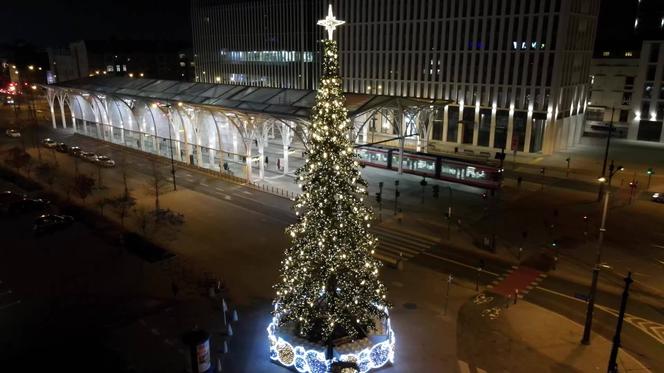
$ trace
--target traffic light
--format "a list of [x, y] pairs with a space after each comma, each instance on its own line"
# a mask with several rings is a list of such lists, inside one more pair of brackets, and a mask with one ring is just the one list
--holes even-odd
[[440, 189], [439, 185], [434, 185], [432, 188], [433, 193], [433, 197], [435, 198], [439, 198], [439, 193]]
[[378, 193], [375, 193], [376, 202], [379, 203], [381, 203], [382, 197], [380, 192], [376, 192]]

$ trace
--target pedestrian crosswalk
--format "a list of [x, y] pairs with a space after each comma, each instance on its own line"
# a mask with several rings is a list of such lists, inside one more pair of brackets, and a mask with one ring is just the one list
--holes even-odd
[[405, 261], [410, 259], [429, 249], [438, 243], [437, 241], [418, 235], [411, 233], [407, 233], [395, 230], [388, 227], [380, 226], [375, 226], [372, 231], [377, 237], [379, 241], [374, 257], [382, 261], [387, 264], [394, 265], [400, 261]]
[[506, 297], [516, 297], [521, 298], [546, 277], [546, 274], [532, 268], [521, 266], [513, 266], [505, 275], [501, 276], [488, 286], [492, 293], [502, 295]]

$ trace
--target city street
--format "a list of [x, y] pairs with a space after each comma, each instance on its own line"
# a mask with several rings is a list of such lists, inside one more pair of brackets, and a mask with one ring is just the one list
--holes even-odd
[[[550, 264], [551, 251], [544, 248], [548, 234], [545, 229], [536, 230], [537, 221], [545, 219], [539, 212], [559, 207], [559, 226], [562, 258], [557, 269], [526, 293], [524, 299], [580, 323], [584, 321], [585, 303], [581, 298], [586, 295], [591, 271], [579, 272], [573, 268], [588, 266], [587, 257], [570, 252], [584, 237], [581, 225], [566, 217], [592, 210], [586, 194], [561, 187], [546, 185], [544, 193], [536, 183], [525, 182], [519, 190], [510, 179], [501, 193], [497, 211], [489, 211], [476, 189], [456, 186], [453, 192], [453, 216], [461, 219], [450, 226], [451, 238], [447, 239], [447, 222], [442, 216], [447, 207], [446, 188], [442, 188], [441, 198], [435, 201], [427, 192], [426, 203], [422, 204], [419, 178], [402, 175], [402, 197], [398, 205], [405, 211], [402, 223], [392, 213], [389, 195], [394, 193], [389, 182], [395, 175], [366, 168], [371, 198], [378, 180], [385, 180], [383, 220], [375, 229], [382, 242], [379, 253], [393, 256], [402, 254], [405, 261], [403, 272], [386, 267], [383, 271], [388, 287], [399, 287], [392, 292], [397, 306], [393, 313], [396, 331], [400, 334], [399, 320], [411, 292], [423, 270], [440, 281], [451, 272], [467, 289], [449, 307], [459, 307], [473, 295], [476, 281], [483, 290], [506, 275], [518, 261], [513, 242], [521, 233], [510, 225], [526, 221], [531, 223], [526, 252], [533, 266]], [[259, 311], [267, 311], [279, 261], [287, 242], [282, 230], [295, 220], [289, 199], [258, 191], [254, 188], [230, 183], [200, 172], [179, 167], [176, 171], [177, 192], [168, 187], [160, 199], [161, 206], [184, 214], [186, 222], [179, 233], [162, 243], [178, 255], [178, 259], [200, 272], [210, 272], [222, 277], [231, 285], [233, 301], [259, 321], [266, 317]], [[640, 261], [626, 257], [645, 270], [637, 271], [623, 336], [623, 347], [652, 369], [663, 365], [661, 355], [664, 338], [661, 297], [657, 298], [658, 263], [651, 259]], [[155, 203], [150, 193], [152, 162], [148, 156], [64, 131], [42, 127], [38, 137], [51, 137], [118, 160], [125, 159], [129, 187], [138, 201], [138, 207], [148, 209]], [[620, 270], [603, 275], [593, 329], [606, 338], [612, 337], [619, 300]], [[75, 162], [72, 157], [41, 148], [41, 157], [57, 159], [59, 176], [54, 184], [64, 188], [76, 169], [97, 179], [98, 169], [87, 162]], [[647, 224], [654, 224], [662, 206], [638, 200], [638, 208], [622, 207], [630, 216], [611, 218], [612, 228], [620, 220], [625, 224], [637, 214]], [[121, 167], [102, 170], [103, 189], [94, 192], [91, 200], [116, 195], [123, 189]], [[493, 213], [500, 217], [498, 248], [495, 254], [472, 245], [472, 238], [484, 235], [491, 224]], [[434, 287], [422, 287], [421, 300], [440, 307], [440, 295]], [[170, 165], [167, 159], [158, 159], [157, 164], [163, 175], [169, 175]], [[608, 239], [607, 258], [626, 258], [624, 253], [612, 253], [608, 248], [617, 245]], [[4, 137], [1, 142], [3, 148], [21, 143]], [[642, 235], [644, 242], [656, 242], [656, 235]], [[457, 370], [457, 361], [452, 359], [445, 363]], [[653, 280], [640, 285], [639, 275]], [[638, 255], [657, 255], [648, 248]], [[235, 343], [252, 343], [239, 337]], [[34, 158], [39, 157], [35, 149], [29, 149]], [[558, 201], [566, 199], [570, 210]], [[477, 271], [481, 258], [485, 269]], [[240, 363], [229, 356], [228, 364]], [[398, 284], [412, 284], [402, 290]], [[525, 210], [518, 210], [517, 205], [526, 206]]]

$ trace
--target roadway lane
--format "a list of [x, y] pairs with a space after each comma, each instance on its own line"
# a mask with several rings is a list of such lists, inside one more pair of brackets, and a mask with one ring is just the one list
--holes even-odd
[[[220, 180], [206, 174], [178, 167], [176, 174], [176, 180], [179, 186], [212, 196], [223, 202], [256, 212], [276, 221], [286, 224], [296, 221], [289, 200], [258, 191], [254, 189]], [[664, 367], [664, 353], [661, 340], [656, 339], [657, 333], [647, 333], [648, 328], [638, 328], [638, 319], [662, 321], [662, 310], [632, 299], [628, 306], [628, 311], [633, 317], [632, 322], [626, 322], [623, 334], [623, 345], [625, 349], [638, 356], [650, 367]], [[526, 295], [526, 299], [582, 324], [585, 313], [585, 302], [574, 299], [574, 295], [587, 293], [587, 286], [573, 283], [564, 280], [548, 277], [539, 287]], [[42, 132], [46, 136], [102, 154], [107, 154], [116, 159], [124, 156], [128, 160], [132, 185], [145, 184], [150, 180], [151, 164], [146, 155], [107, 144], [97, 140], [69, 133], [61, 130], [55, 131], [49, 128]], [[415, 258], [414, 262], [441, 272], [450, 273], [473, 282], [477, 280], [479, 260], [460, 252], [435, 248], [429, 252]], [[601, 292], [598, 295], [594, 330], [611, 339], [616, 320], [612, 313], [619, 303], [619, 296]], [[484, 287], [511, 268], [508, 264], [495, 260], [485, 259], [485, 269], [479, 273], [479, 282]], [[108, 170], [103, 172], [105, 180], [121, 183], [121, 173]], [[162, 171], [167, 175], [171, 167], [167, 160], [160, 159], [159, 164]], [[4, 138], [1, 142], [5, 144], [12, 140]]]

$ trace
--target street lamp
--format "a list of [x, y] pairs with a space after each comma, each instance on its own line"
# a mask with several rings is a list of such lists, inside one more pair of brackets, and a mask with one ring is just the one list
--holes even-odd
[[[614, 117], [615, 107], [612, 107], [611, 116], [609, 124], [609, 129], [606, 143], [602, 169], [602, 176], [604, 176], [606, 172], [607, 161], [609, 152], [610, 144], [611, 139], [613, 131], [613, 123]], [[602, 181], [599, 188], [597, 201], [600, 202], [603, 192], [604, 188], [604, 184]]]
[[588, 345], [590, 344], [590, 338], [595, 299], [596, 295], [599, 272], [602, 264], [601, 259], [602, 247], [604, 236], [606, 229], [606, 222], [609, 200], [611, 189], [611, 182], [614, 175], [618, 172], [625, 169], [621, 166], [615, 167], [612, 159], [609, 167], [608, 178], [603, 175], [597, 179], [602, 185], [608, 182], [608, 186], [606, 191], [604, 194], [604, 199], [602, 215], [597, 246], [596, 260], [593, 272], [590, 293], [588, 299], [587, 311], [583, 334], [582, 343]]
[[[173, 145], [171, 131], [171, 122], [172, 122], [170, 110], [172, 106], [170, 103], [168, 103], [162, 106], [166, 108], [165, 114], [167, 115], [168, 123], [169, 144], [171, 164], [171, 169], [174, 191], [177, 190], [175, 174], [174, 160], [173, 149]], [[161, 108], [161, 106], [157, 106]]]

